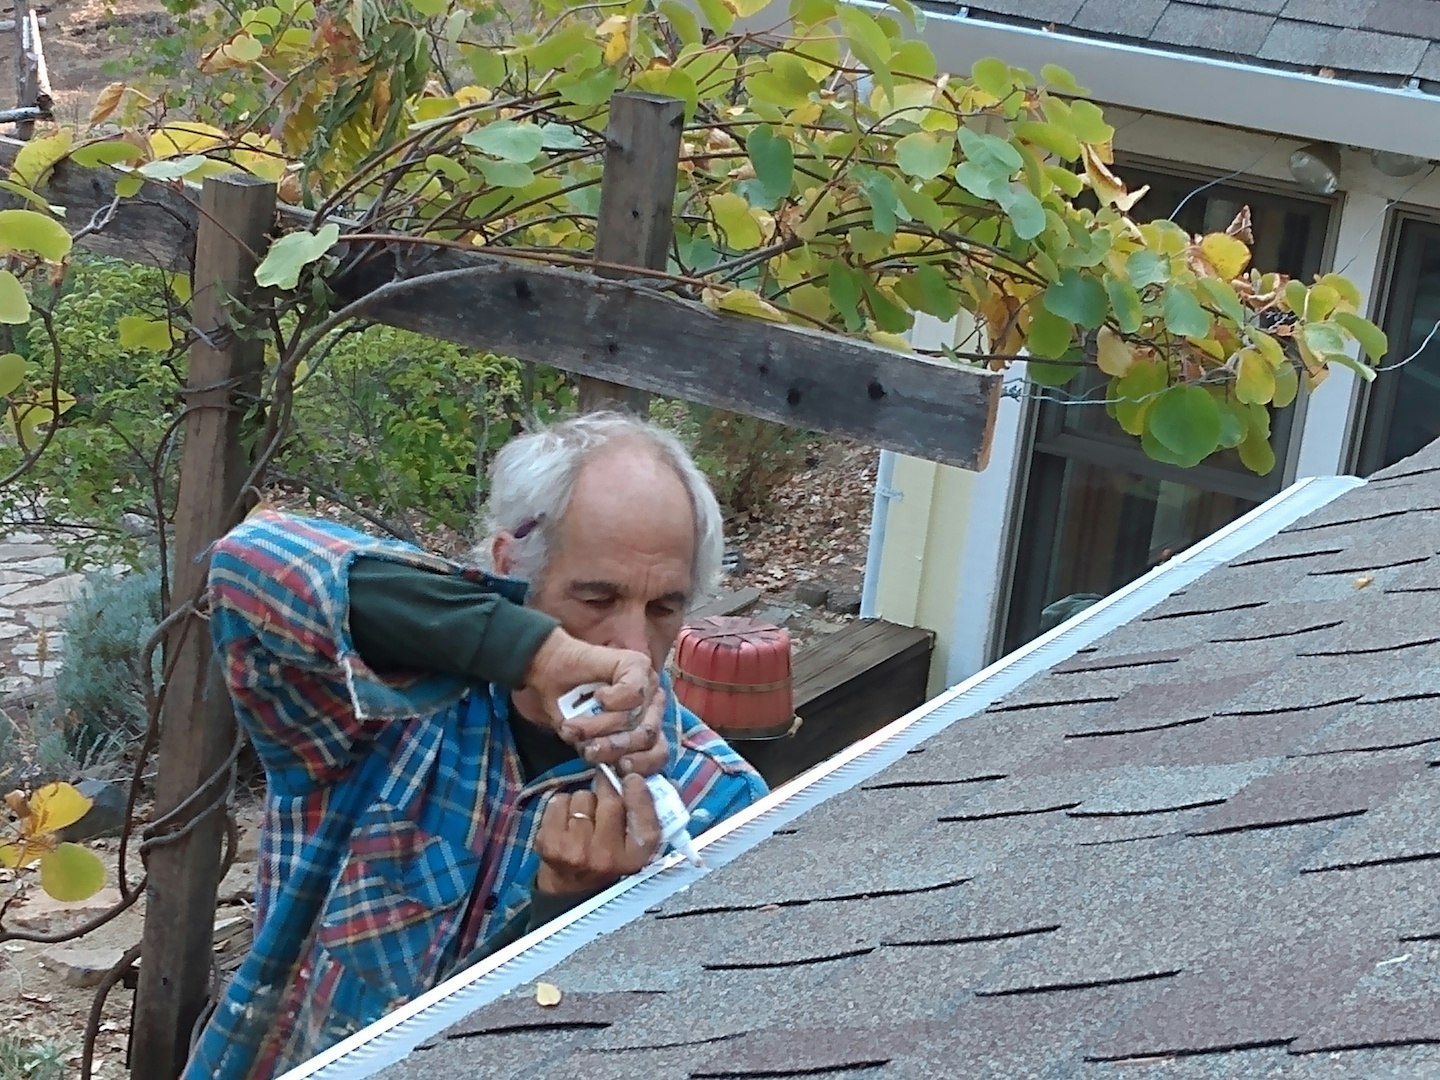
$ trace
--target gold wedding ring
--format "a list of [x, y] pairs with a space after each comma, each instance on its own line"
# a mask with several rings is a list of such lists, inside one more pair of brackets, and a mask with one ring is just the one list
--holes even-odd
[[583, 812], [575, 811], [571, 813], [571, 818], [574, 819], [584, 820], [593, 823], [593, 817]]

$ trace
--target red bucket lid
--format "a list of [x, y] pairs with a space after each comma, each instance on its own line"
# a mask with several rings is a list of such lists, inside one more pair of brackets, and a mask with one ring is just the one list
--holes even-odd
[[772, 624], [750, 618], [711, 616], [683, 627], [677, 641], [673, 670], [677, 698], [716, 731], [729, 738], [773, 738], [787, 734], [795, 726], [789, 632]]

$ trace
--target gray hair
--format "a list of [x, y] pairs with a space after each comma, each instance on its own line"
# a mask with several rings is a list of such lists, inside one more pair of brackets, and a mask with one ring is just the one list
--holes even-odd
[[619, 412], [595, 412], [571, 418], [512, 439], [498, 452], [491, 470], [491, 484], [484, 516], [485, 542], [474, 554], [482, 567], [493, 571], [493, 540], [502, 531], [516, 537], [511, 547], [515, 561], [513, 575], [533, 581], [543, 572], [554, 541], [556, 527], [568, 508], [582, 464], [597, 451], [614, 441], [636, 441], [646, 446], [679, 477], [688, 494], [694, 519], [696, 540], [691, 584], [697, 595], [712, 587], [719, 575], [723, 551], [723, 518], [711, 486], [677, 436], [651, 423]]

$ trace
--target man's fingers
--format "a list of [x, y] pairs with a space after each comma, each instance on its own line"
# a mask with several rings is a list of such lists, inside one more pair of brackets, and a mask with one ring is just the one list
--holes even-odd
[[576, 791], [571, 795], [566, 817], [567, 831], [588, 832], [596, 827], [598, 820], [595, 794], [589, 790]]
[[655, 853], [659, 846], [661, 833], [653, 799], [644, 779], [638, 775], [630, 774], [623, 779], [624, 797], [624, 807], [629, 824], [627, 849], [634, 871], [643, 867]]
[[597, 776], [594, 796], [596, 807], [596, 824], [594, 836], [594, 849], [599, 850], [622, 852], [625, 846], [626, 818], [626, 807], [607, 779]]

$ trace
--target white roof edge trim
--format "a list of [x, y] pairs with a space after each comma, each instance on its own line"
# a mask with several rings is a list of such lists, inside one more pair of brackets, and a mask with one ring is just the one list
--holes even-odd
[[1248, 552], [1288, 526], [1367, 481], [1351, 476], [1305, 478], [1179, 555], [894, 722], [771, 792], [762, 800], [703, 834], [695, 843], [708, 865], [696, 869], [672, 854], [461, 973], [288, 1072], [278, 1080], [361, 1080], [403, 1059], [418, 1046], [481, 1007], [535, 979], [591, 941], [617, 929], [747, 851], [814, 806], [865, 781], [938, 732], [977, 713], [1033, 677], [1066, 660], [1111, 631], [1131, 621], [1213, 569]]
[[[941, 70], [967, 74], [976, 59], [994, 56], [1036, 73], [1049, 62], [1069, 70], [1097, 101], [1189, 119], [1274, 133], [1304, 141], [1316, 140], [1412, 155], [1431, 160], [1440, 159], [1440, 97], [1415, 90], [1382, 87], [1105, 40], [1078, 36], [927, 10], [921, 37], [932, 47]], [[893, 12], [893, 8], [873, 0], [851, 0], [856, 6]]]

